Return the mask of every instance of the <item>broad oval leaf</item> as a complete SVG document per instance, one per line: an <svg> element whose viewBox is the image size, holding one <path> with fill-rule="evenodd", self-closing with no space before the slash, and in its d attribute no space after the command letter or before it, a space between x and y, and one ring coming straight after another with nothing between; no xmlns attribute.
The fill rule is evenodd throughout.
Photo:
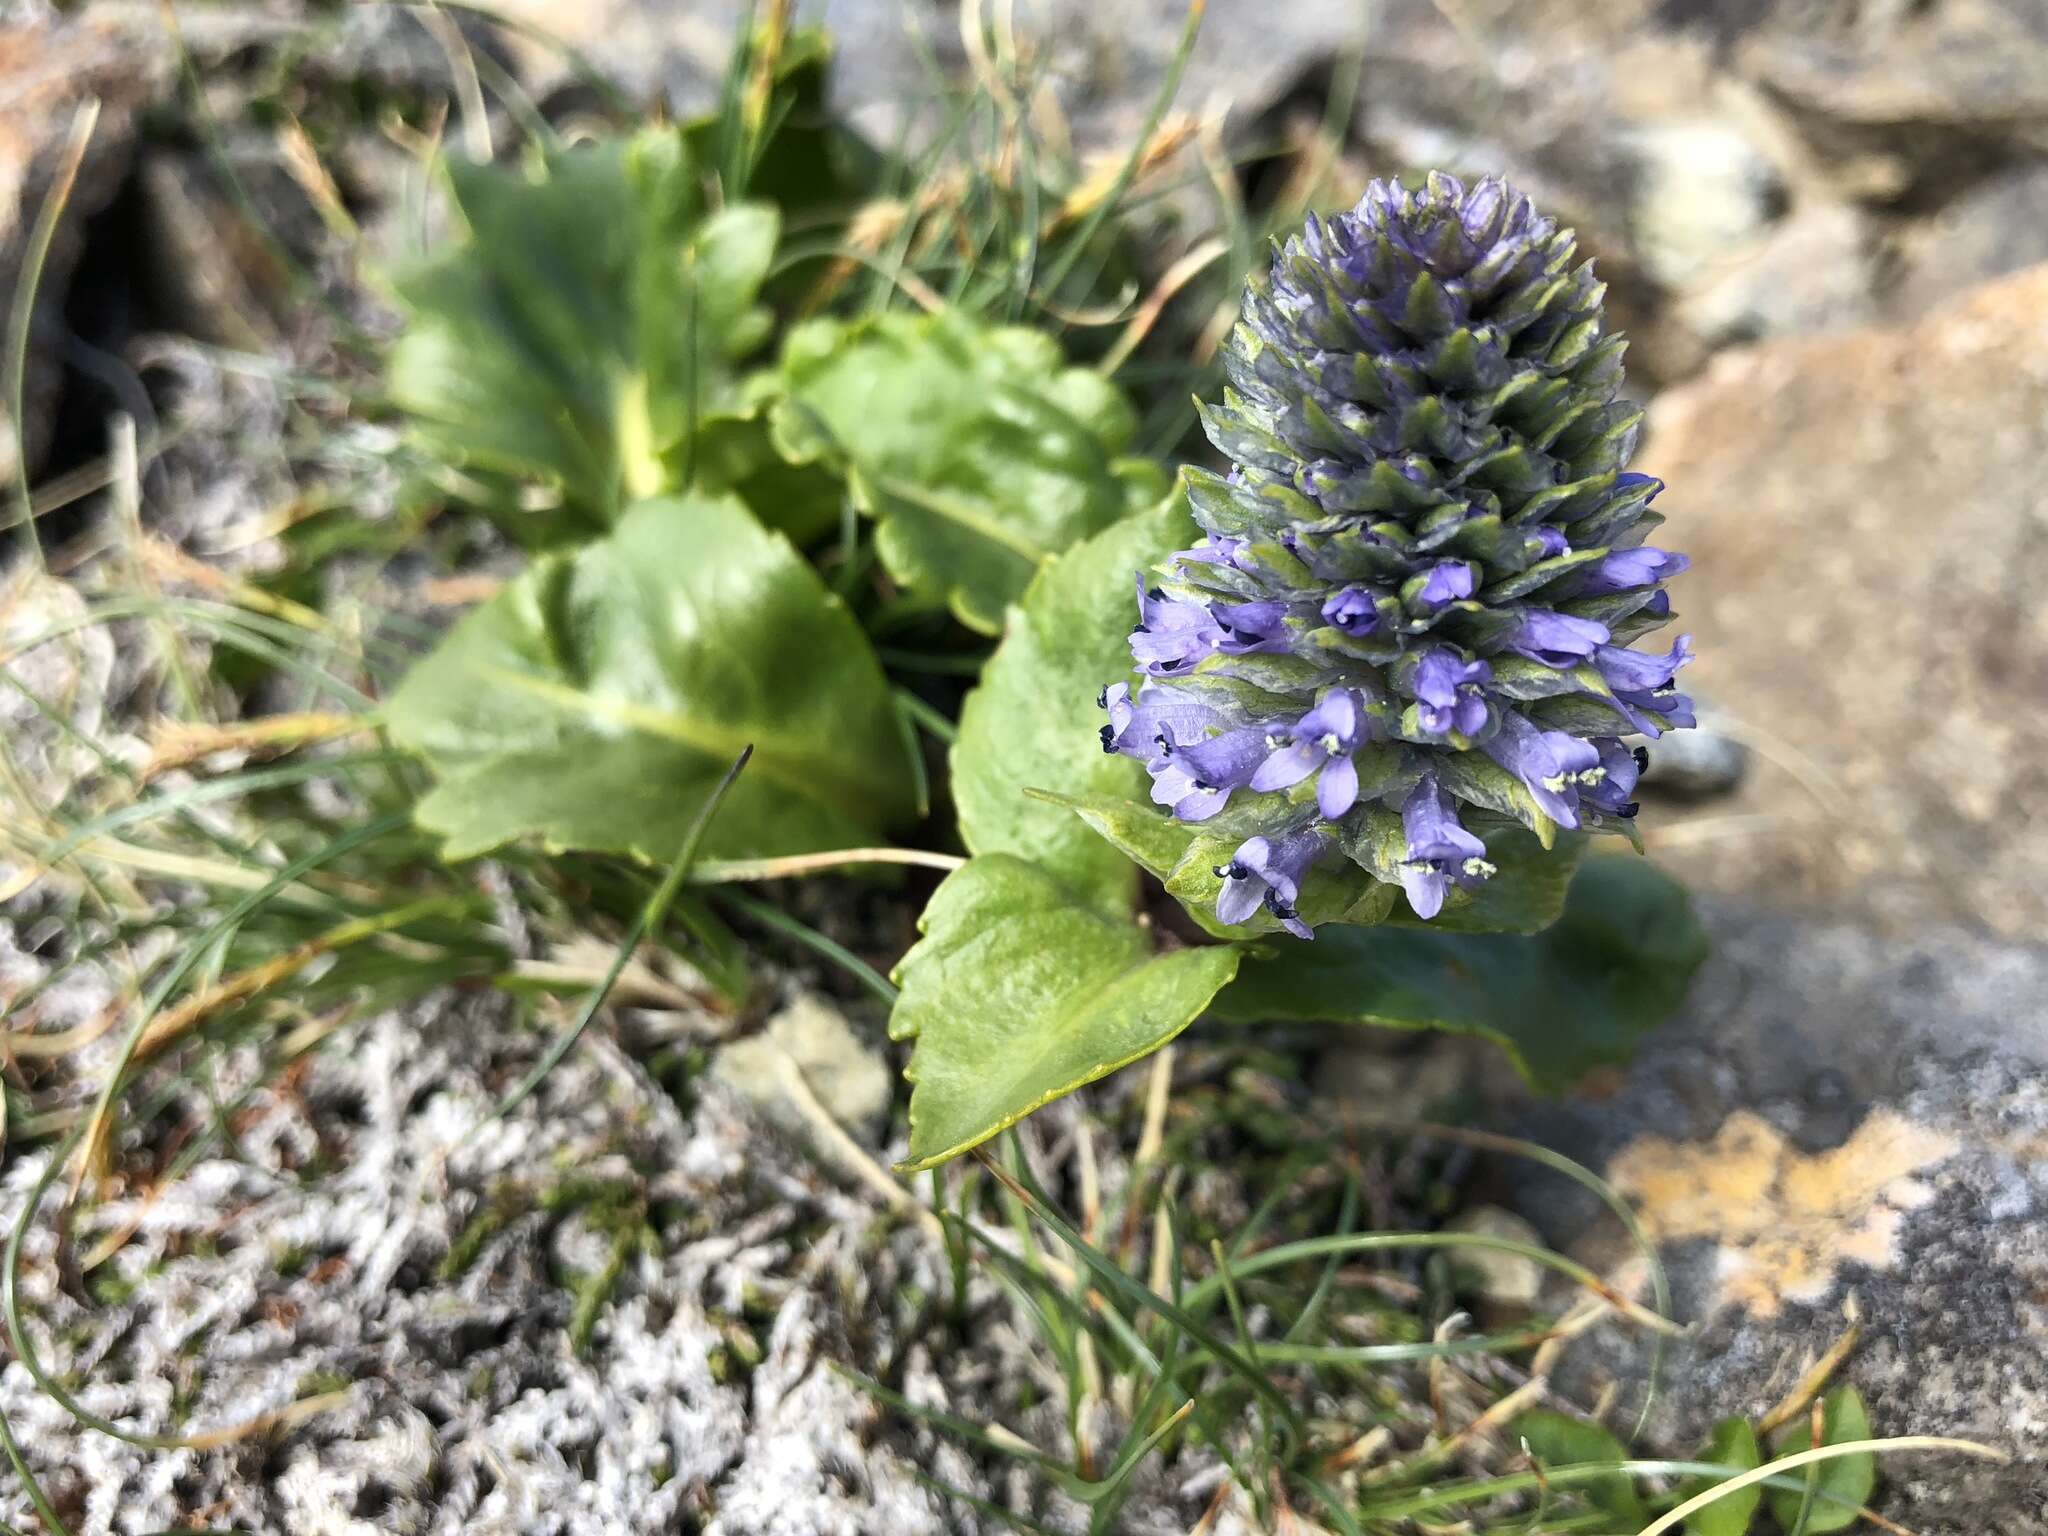
<svg viewBox="0 0 2048 1536"><path fill-rule="evenodd" d="M1757 1484L1730 1492L1686 1518L1685 1527L1690 1536L1747 1536L1765 1490ZM1761 1462L1761 1452L1755 1430L1746 1418L1735 1416L1717 1421L1696 1460L1728 1467L1731 1475L1755 1469ZM1681 1498L1692 1498L1714 1484L1703 1477L1685 1480L1680 1489Z"/></svg>
<svg viewBox="0 0 2048 1536"><path fill-rule="evenodd" d="M550 847L626 852L652 861L671 858L698 806L746 743L756 751L713 822L703 851L708 856L761 856L860 844L912 813L912 779L884 676L857 624L782 536L766 530L734 499L698 497L644 502L625 514L612 534L572 553L544 557L452 631L406 678L386 708L395 741L425 756L441 780L417 807L421 824L443 835L451 859L477 855L521 836L538 836Z"/></svg>
<svg viewBox="0 0 2048 1536"><path fill-rule="evenodd" d="M1571 1485L1609 1515L1621 1520L1629 1530L1642 1526L1647 1516L1631 1475L1619 1468L1627 1454L1617 1439L1600 1425L1550 1409L1535 1409L1514 1421L1514 1432L1538 1463L1551 1472L1567 1467L1616 1464L1615 1472Z"/></svg>
<svg viewBox="0 0 2048 1536"><path fill-rule="evenodd" d="M1097 700L1104 682L1128 676L1133 576L1191 541L1195 533L1179 497L1100 532L1043 568L1007 617L1004 636L962 707L958 739L950 754L951 778L963 841L975 853L1007 852L1032 860L1059 876L1072 890L1117 913L1131 909L1138 873L1129 858L1063 807L1025 794L1030 789L1134 798L1143 794L1144 770L1136 760L1103 752L1097 735L1106 718Z"/></svg>
<svg viewBox="0 0 2048 1536"><path fill-rule="evenodd" d="M906 1171L931 1167L977 1145L1035 1110L1159 1048L1188 1025L1237 971L1239 951L1224 945L1156 954L1148 931L1075 895L1050 872L1011 854L976 855L939 886L919 922L924 937L908 951L895 971L902 990L889 1022L892 1037L916 1041L907 1074L913 1085Z"/></svg>
<svg viewBox="0 0 2048 1536"><path fill-rule="evenodd" d="M1774 1488L1769 1491L1770 1512L1784 1531L1795 1530L1803 1503L1807 1506L1805 1530L1817 1536L1849 1529L1859 1522L1858 1508L1867 1505L1876 1486L1876 1460L1873 1453L1839 1457L1786 1475L1803 1480L1811 1476L1814 1493L1809 1504L1805 1492ZM1868 1415L1859 1393L1852 1387L1842 1387L1822 1399L1822 1445L1839 1445L1872 1438ZM1774 1446L1774 1459L1809 1449L1812 1443L1811 1419L1803 1413Z"/></svg>
<svg viewBox="0 0 2048 1536"><path fill-rule="evenodd" d="M446 170L469 237L398 275L394 285L412 315L389 360L389 389L428 451L449 464L537 484L560 499L562 533L601 531L633 500L681 488L692 424L733 399L732 362L762 345L772 322L757 298L772 260L779 220L773 207L751 203L707 211L697 167L677 130L653 129L626 140L559 151L544 158L539 176L451 157ZM539 521L502 496L495 508L508 522Z"/></svg>
<svg viewBox="0 0 2048 1536"><path fill-rule="evenodd" d="M1158 466L1122 457L1135 421L1118 389L1089 370L1066 367L1055 342L1022 327L989 327L953 311L927 316L884 314L855 323L816 320L793 331L784 348L780 378L787 395L775 415L779 444L794 461L818 460L843 467L860 508L878 520L876 549L893 579L947 608L966 626L993 635L1045 560L1163 495L1166 485Z"/></svg>
<svg viewBox="0 0 2048 1536"><path fill-rule="evenodd" d="M1216 1000L1217 1015L1242 1022L1328 1020L1410 1029L1439 1029L1482 1035L1501 1045L1532 1085L1559 1091L1596 1066L1624 1063L1642 1034L1669 1016L1681 1001L1708 947L1683 890L1646 860L1624 855L1591 857L1578 869L1559 920L1537 935L1440 933L1424 927L1325 928L1313 942L1274 938L1246 962L1237 980Z"/></svg>

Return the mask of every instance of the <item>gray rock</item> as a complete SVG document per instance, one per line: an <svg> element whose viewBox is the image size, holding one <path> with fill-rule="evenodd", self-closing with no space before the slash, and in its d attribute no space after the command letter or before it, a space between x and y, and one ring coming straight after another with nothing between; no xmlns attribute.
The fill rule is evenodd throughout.
<svg viewBox="0 0 2048 1536"><path fill-rule="evenodd" d="M1511 1313L1523 1313L1534 1307L1542 1293L1548 1271L1534 1259L1503 1250L1469 1249L1456 1251L1455 1263L1477 1275L1477 1296L1492 1308ZM1497 1206L1484 1205L1462 1211L1443 1226L1446 1231L1473 1234L1540 1246L1542 1237L1527 1219Z"/></svg>
<svg viewBox="0 0 2048 1536"><path fill-rule="evenodd" d="M1734 343L1864 325L1876 318L1875 277L1871 248L1875 236L1868 220L1854 205L1819 201L1803 207L1748 242L1721 245L1719 258L1701 266L1690 287L1673 298L1672 314L1706 345L1717 349Z"/></svg>
<svg viewBox="0 0 2048 1536"><path fill-rule="evenodd" d="M1634 241L1648 276L1670 289L1685 290L1722 278L1733 254L1757 243L1780 215L1785 194L1779 172L1755 137L1724 117L1690 116L1620 128L1617 133L1634 161L1637 186L1631 220Z"/></svg>
<svg viewBox="0 0 2048 1536"><path fill-rule="evenodd" d="M1738 790L1749 768L1750 750L1722 724L1715 711L1703 705L1700 709L1698 728L1669 733L1653 743L1644 743L1649 763L1640 780L1643 786L1657 794L1685 801L1708 800Z"/></svg>
<svg viewBox="0 0 2048 1536"><path fill-rule="evenodd" d="M1647 836L1680 872L1715 889L1856 909L1903 933L1926 921L1971 924L2014 935L2048 932L2048 728L2031 704L2047 687L2048 495L2039 468L2048 455L2048 268L2035 268L1972 292L1913 326L1788 339L1720 356L1705 376L1657 399L1640 465L1667 480L1665 540L1695 560L1674 594L1700 658L1686 677L1738 720L1756 758L1742 789L1697 830L1653 822Z"/></svg>
<svg viewBox="0 0 2048 1536"><path fill-rule="evenodd" d="M1893 195L1939 197L1945 184L1996 164L2019 148L2048 151L2048 11L2035 0L1944 0L1938 4L1885 7L1852 28L1768 26L1743 39L1736 51L1737 67L1796 116L1815 151L1838 168L1869 176L1868 161L1886 162Z"/></svg>
<svg viewBox="0 0 2048 1536"><path fill-rule="evenodd" d="M1959 291L2048 259L2048 160L2015 165L1984 179L1930 216L1909 223L1892 238L1894 274L1885 296L1886 312L1898 320L1913 320Z"/></svg>
<svg viewBox="0 0 2048 1536"><path fill-rule="evenodd" d="M1887 1515L1924 1536L2035 1529L2048 1503L2048 1221L2048 1078L2048 951L1933 929L1904 944L1855 927L1788 920L1711 902L1704 911L1717 947L1682 1018L1656 1035L1609 1095L1524 1110L1519 1130L1604 1172L1631 1198L1670 1268L1680 1317L1698 1327L1669 1352L1650 1422L1651 1443L1665 1454L1690 1455L1716 1416L1768 1412L1855 1320L1862 1339L1839 1376L1862 1390L1878 1433L1956 1434L2015 1452L2014 1467L1926 1457L1886 1467ZM1634 1263L1633 1245L1595 1199L1555 1175L1514 1170L1515 1206L1575 1257L1617 1273ZM1562 1384L1588 1397L1615 1383L1631 1410L1649 1375L1643 1336L1603 1328L1572 1348Z"/></svg>

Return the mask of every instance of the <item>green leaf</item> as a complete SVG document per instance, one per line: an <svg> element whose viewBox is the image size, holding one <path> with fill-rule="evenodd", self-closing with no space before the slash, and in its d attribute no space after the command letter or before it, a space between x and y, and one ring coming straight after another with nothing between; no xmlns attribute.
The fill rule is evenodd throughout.
<svg viewBox="0 0 2048 1536"><path fill-rule="evenodd" d="M1034 861L1110 912L1128 911L1135 894L1136 872L1129 859L1064 808L1024 794L1027 788L1142 798L1146 775L1136 760L1103 752L1098 735L1106 717L1097 702L1103 684L1129 676L1128 635L1134 622L1133 575L1192 542L1196 532L1178 496L1149 512L1115 524L1043 567L1007 620L1003 638L962 707L959 738L951 753L952 784L963 840L973 853L1009 852Z"/></svg>
<svg viewBox="0 0 2048 1536"><path fill-rule="evenodd" d="M1876 1461L1873 1453L1836 1458L1788 1475L1812 1477L1815 1493L1808 1509L1804 1530L1814 1536L1845 1530L1858 1523L1857 1509L1868 1504L1876 1483ZM1854 1387L1842 1387L1823 1398L1822 1445L1836 1445L1869 1439L1871 1431L1864 1403ZM1771 1488L1769 1495L1771 1513L1783 1530L1791 1533L1797 1525L1805 1493ZM1774 1460L1809 1449L1812 1443L1811 1421L1804 1414L1774 1446Z"/></svg>
<svg viewBox="0 0 2048 1536"><path fill-rule="evenodd" d="M778 214L767 205L739 204L708 212L697 167L676 130L653 128L630 139L558 151L540 162L538 174L451 158L446 170L469 237L397 276L396 289L412 316L389 361L389 388L428 453L470 471L528 482L559 501L568 529L602 530L633 500L681 488L692 423L733 400L733 362L762 345L772 321L757 301L777 240Z"/></svg>
<svg viewBox="0 0 2048 1536"><path fill-rule="evenodd" d="M1554 1410L1536 1409L1515 1420L1514 1433L1526 1444L1531 1455L1547 1470L1594 1464L1620 1463L1627 1459L1625 1450L1613 1435L1598 1425ZM1593 1503L1633 1529L1645 1523L1646 1514L1630 1474L1618 1470L1610 1477L1602 1477L1577 1485Z"/></svg>
<svg viewBox="0 0 2048 1536"><path fill-rule="evenodd" d="M845 469L859 507L878 520L877 551L894 580L950 610L967 626L992 635L1046 560L1159 497L1166 487L1156 466L1119 458L1135 427L1130 407L1116 388L1089 370L1065 367L1055 342L1022 327L991 327L949 311L934 316L879 315L857 323L816 320L792 332L783 351L782 380L788 395L775 416L779 445L792 461L822 461Z"/></svg>
<svg viewBox="0 0 2048 1536"><path fill-rule="evenodd" d="M694 491L710 494L729 492L738 496L764 523L783 532L800 545L807 545L837 526L846 490L842 477L819 464L789 461L776 450L766 412L758 409L712 415L700 422L691 449L690 483Z"/></svg>
<svg viewBox="0 0 2048 1536"><path fill-rule="evenodd" d="M1506 1049L1522 1074L1541 1090L1560 1091L1593 1067L1626 1061L1640 1036L1677 1008L1707 948L1683 890L1645 860L1624 855L1588 858L1572 882L1561 918L1539 934L1465 934L1424 928L1324 929L1313 942L1276 938L1247 960L1237 980L1215 1002L1218 1016L1244 1022L1323 1019L1398 1028L1443 1029L1489 1037Z"/></svg>
<svg viewBox="0 0 2048 1536"><path fill-rule="evenodd" d="M819 28L804 28L784 36L775 58L772 91L763 121L772 131L757 145L740 187L727 187L728 197L745 197L776 205L794 227L813 228L845 220L862 201L880 191L888 161L832 112L827 90L833 50L829 37ZM713 114L688 124L683 131L686 143L702 165L718 164L722 118ZM787 271L776 283L794 297L817 278L815 264Z"/></svg>
<svg viewBox="0 0 2048 1536"><path fill-rule="evenodd" d="M708 857L763 856L860 844L911 814L911 776L884 676L856 623L782 536L763 530L735 499L698 497L644 502L627 512L609 538L540 561L462 623L406 677L386 708L393 740L427 758L441 781L417 808L421 824L444 835L448 858L475 856L521 836L537 835L550 847L627 852L651 860L669 856L692 814L744 744L755 744L754 760L726 800L702 852Z"/></svg>
<svg viewBox="0 0 2048 1536"><path fill-rule="evenodd" d="M1239 951L1222 945L1155 955L1149 933L1127 918L1110 916L1069 890L1053 874L1016 856L978 855L942 882L919 921L924 936L902 959L895 974L903 990L890 1019L891 1037L916 1039L907 1074L913 1085L907 1171L929 1167L969 1149L1046 1104L1157 1049L1184 1029L1237 970Z"/></svg>
<svg viewBox="0 0 2048 1536"><path fill-rule="evenodd" d="M1686 1518L1685 1527L1690 1536L1747 1536L1765 1489L1757 1485L1730 1492L1715 1503ZM1755 1469L1761 1462L1761 1454L1755 1430L1746 1419L1736 1415L1716 1422L1697 1460L1729 1467L1733 1473ZM1714 1484L1703 1477L1685 1480L1680 1489L1681 1499L1693 1498Z"/></svg>

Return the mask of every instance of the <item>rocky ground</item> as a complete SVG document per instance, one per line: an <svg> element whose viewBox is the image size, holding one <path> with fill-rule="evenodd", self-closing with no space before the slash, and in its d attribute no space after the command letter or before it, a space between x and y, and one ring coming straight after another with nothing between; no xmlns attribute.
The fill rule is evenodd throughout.
<svg viewBox="0 0 2048 1536"><path fill-rule="evenodd" d="M1233 101L1230 142L1278 150L1246 175L1254 197L1307 154L1333 78L1363 70L1340 161L1355 178L1421 164L1509 172L1578 224L1635 339L1632 375L1654 406L1641 466L1667 478L1671 542L1696 557L1679 597L1697 641L1712 738L1671 759L1646 820L1654 851L1703 888L1718 949L1686 1013L1624 1074L1561 1106L1495 1095L1499 1117L1606 1170L1641 1201L1699 1329L1666 1370L1652 1438L1683 1454L1715 1413L1765 1410L1854 1323L1861 1341L1845 1363L1883 1432L1966 1432L2023 1453L2015 1469L1915 1465L1894 1477L1892 1515L1925 1536L2036 1529L2048 1516L2040 1447L2048 1423L2043 1066L2048 1064L2048 785L2040 769L2048 639L2031 583L2048 575L2048 107L2048 13L2034 0L1480 0L1387 0L1362 33L1353 6L1212 2L1181 102ZM944 1529L911 1464L984 1488L965 1459L877 1440L875 1410L821 1362L899 1348L876 1301L931 1260L853 1171L794 1153L743 1098L744 1056L680 1111L615 1052L575 1057L511 1123L463 1142L517 1047L471 1005L363 1025L362 1046L261 1097L232 1160L202 1162L146 1209L108 1294L134 1287L93 1324L28 1258L51 1365L102 1362L90 1408L238 1424L328 1381L367 1380L316 1419L226 1453L144 1452L77 1431L13 1363L0 1398L78 1531L146 1531L184 1515L281 1531L686 1530L701 1507L732 1533ZM219 174L223 154L249 204L313 256L316 281L347 275L332 224L359 223L373 252L418 236L406 154L370 130L326 173L229 111L282 68L406 96L459 95L442 38L406 10L359 7L316 58L294 56L289 6L185 7L185 41L228 130L216 150L162 124L180 89L155 6L97 0L73 17L28 4L0 30L0 287L11 292L80 103L101 103L67 225L44 265L24 438L39 474L87 463L115 405L153 419L134 362L166 333L318 362L303 297ZM1172 50L1180 8L1157 0L1017 7L1056 62L1073 133L1100 145L1136 130ZM702 104L739 6L516 1L640 95ZM946 66L965 61L950 11L883 0L834 0L841 105L886 138L922 79L906 17ZM1503 1174L1499 1198L1589 1260L1622 1262L1614 1235L1565 1187ZM168 460L178 506L259 507L280 492L240 454ZM545 111L572 111L586 88L558 54L512 40L493 54ZM972 1401L978 1372L1016 1369L1019 1340L918 1365L936 1400ZM1640 1388L1645 1363L1618 1341L1593 1338L1573 1360L1588 1387ZM580 1355L572 1345L578 1279L615 1266L621 1286ZM11 976L38 964L33 910L16 908L0 951ZM440 1272L481 1212L496 1212L466 1265ZM8 1203L40 1174L34 1153L7 1167ZM295 1174L315 1156L340 1170L314 1183Z"/></svg>

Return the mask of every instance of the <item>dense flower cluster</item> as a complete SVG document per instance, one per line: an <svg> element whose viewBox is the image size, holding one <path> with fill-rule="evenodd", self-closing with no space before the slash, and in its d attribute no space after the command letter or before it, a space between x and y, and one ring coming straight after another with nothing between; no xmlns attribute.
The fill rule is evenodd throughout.
<svg viewBox="0 0 2048 1536"><path fill-rule="evenodd" d="M1662 519L1647 508L1662 482L1627 471L1641 412L1620 399L1622 339L1603 332L1602 285L1574 258L1575 238L1502 183L1432 175L1421 190L1375 182L1352 212L1305 225L1250 282L1226 356L1231 389L1203 416L1211 441L1234 462L1229 475L1191 474L1190 503L1205 537L1167 562L1156 585L1140 577L1132 653L1143 681L1106 690L1105 749L1145 760L1159 805L1241 842L1223 869L1217 916L1240 923L1264 907L1306 937L1295 903L1310 867L1338 855L1403 888L1420 917L1438 914L1450 889L1493 875L1484 834L1515 819L1534 829L1624 830L1644 755L1622 741L1694 723L1673 676L1690 658L1685 637L1661 654L1628 647L1671 616L1663 585L1687 560L1642 542Z"/></svg>

